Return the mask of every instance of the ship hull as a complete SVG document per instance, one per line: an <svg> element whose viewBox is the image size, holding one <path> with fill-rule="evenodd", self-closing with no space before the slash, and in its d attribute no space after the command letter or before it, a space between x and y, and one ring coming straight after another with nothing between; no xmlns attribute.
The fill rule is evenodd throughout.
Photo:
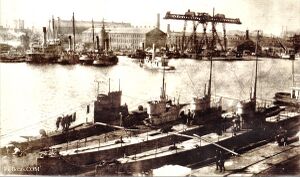
<svg viewBox="0 0 300 177"><path fill-rule="evenodd" d="M275 98L274 96L275 101L274 104L278 105L287 106L291 106L300 107L300 102L293 98L291 98L291 94L287 92L278 92L276 93L275 94Z"/></svg>

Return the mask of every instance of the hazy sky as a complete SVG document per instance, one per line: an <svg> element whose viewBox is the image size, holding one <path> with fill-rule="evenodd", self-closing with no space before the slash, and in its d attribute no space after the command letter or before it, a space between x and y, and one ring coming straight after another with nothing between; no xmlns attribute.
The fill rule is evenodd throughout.
<svg viewBox="0 0 300 177"><path fill-rule="evenodd" d="M300 0L126 0L39 0L0 0L0 11L1 19L0 23L4 26L8 24L12 26L13 19L24 19L26 27L47 25L49 20L53 15L62 19L71 19L72 12L75 12L75 18L79 20L91 20L92 18L99 21L103 18L108 21L120 21L129 22L134 25L143 26L156 25L156 14L160 13L162 18L168 10L174 13L183 13L190 9L197 12L207 12L212 14L212 9L215 8L216 13L223 13L227 17L240 18L242 25L227 25L229 29L233 29L246 30L244 29L255 30L260 29L266 33L279 34L282 30L282 26L286 27L290 30L300 30ZM171 29L182 31L184 22L183 21L165 20L161 19L161 26L164 30L169 22L171 25Z"/></svg>

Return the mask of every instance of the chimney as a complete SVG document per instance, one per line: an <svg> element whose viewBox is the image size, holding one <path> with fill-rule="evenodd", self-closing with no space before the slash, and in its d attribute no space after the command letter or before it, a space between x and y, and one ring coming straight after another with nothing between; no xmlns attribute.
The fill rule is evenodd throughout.
<svg viewBox="0 0 300 177"><path fill-rule="evenodd" d="M158 13L157 16L157 28L160 29L160 13Z"/></svg>
<svg viewBox="0 0 300 177"><path fill-rule="evenodd" d="M249 30L246 30L246 40L249 40Z"/></svg>
<svg viewBox="0 0 300 177"><path fill-rule="evenodd" d="M98 51L99 53L99 36L96 36L96 48Z"/></svg>
<svg viewBox="0 0 300 177"><path fill-rule="evenodd" d="M68 40L69 44L69 52L72 48L72 38L73 37L69 36L69 42Z"/></svg>
<svg viewBox="0 0 300 177"><path fill-rule="evenodd" d="M167 33L170 33L171 32L170 28L170 24L167 24Z"/></svg>
<svg viewBox="0 0 300 177"><path fill-rule="evenodd" d="M43 36L44 34L43 38L44 36L43 46L46 46L47 41L46 32L46 27L43 27Z"/></svg>

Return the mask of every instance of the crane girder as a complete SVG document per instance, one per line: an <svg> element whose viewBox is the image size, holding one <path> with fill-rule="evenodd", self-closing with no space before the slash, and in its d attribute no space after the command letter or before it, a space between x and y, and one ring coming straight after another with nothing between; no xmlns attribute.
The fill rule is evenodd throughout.
<svg viewBox="0 0 300 177"><path fill-rule="evenodd" d="M181 20L198 21L198 22L203 24L209 22L225 23L236 24L242 24L239 18L234 18L216 17L217 16L213 17L211 16L206 13L200 13L192 15L173 14L172 14L169 12L167 12L164 18L165 19Z"/></svg>

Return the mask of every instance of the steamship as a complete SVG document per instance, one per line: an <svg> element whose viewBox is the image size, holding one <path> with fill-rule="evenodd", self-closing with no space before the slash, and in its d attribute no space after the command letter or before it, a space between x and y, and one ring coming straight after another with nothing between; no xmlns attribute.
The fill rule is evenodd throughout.
<svg viewBox="0 0 300 177"><path fill-rule="evenodd" d="M72 42L72 38L71 36L67 37L69 38L69 49L67 51L63 51L61 54L60 59L59 57L58 63L63 64L75 64L79 63L79 55L77 53L75 49L76 49L75 32L75 21L74 14L73 12L72 20L73 36L73 43ZM73 45L73 48L72 46Z"/></svg>
<svg viewBox="0 0 300 177"><path fill-rule="evenodd" d="M155 44L153 44L153 49L152 54L146 54L146 56L144 60L141 60L140 65L142 67L147 69L156 70L175 70L175 67L173 66L169 66L168 63L168 58L165 53L161 56L156 56L155 48Z"/></svg>
<svg viewBox="0 0 300 177"><path fill-rule="evenodd" d="M118 57L113 53L114 52L109 50L109 40L108 35L106 31L104 25L104 21L102 26L101 33L101 40L102 48L100 49L99 45L99 41L97 37L97 46L98 52L95 57L93 63L94 66L109 66L116 65L118 62Z"/></svg>
<svg viewBox="0 0 300 177"><path fill-rule="evenodd" d="M43 36L44 34L43 44L41 45L38 43L32 43L29 51L26 52L26 61L30 63L56 63L60 57L60 56L62 49L61 41L59 39L55 39L47 41L46 32L46 27L43 27Z"/></svg>

